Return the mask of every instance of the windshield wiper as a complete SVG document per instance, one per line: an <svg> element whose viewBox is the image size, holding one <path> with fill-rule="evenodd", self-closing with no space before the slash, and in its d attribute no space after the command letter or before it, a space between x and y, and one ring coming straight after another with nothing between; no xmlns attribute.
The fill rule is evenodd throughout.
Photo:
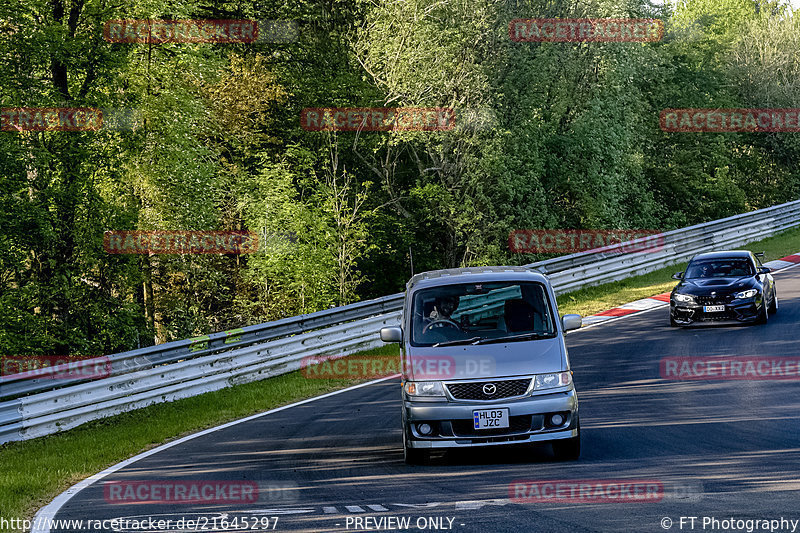
<svg viewBox="0 0 800 533"><path fill-rule="evenodd" d="M472 337L474 338L441 342L433 344L432 347L447 346L452 345L467 344L476 343L476 341L479 341L483 338L479 337Z"/></svg>
<svg viewBox="0 0 800 533"><path fill-rule="evenodd" d="M513 342L534 339L555 337L555 335L550 333L546 334L542 333L531 332L525 334L501 337L497 338L490 338L482 339L474 344L484 344L504 342Z"/></svg>

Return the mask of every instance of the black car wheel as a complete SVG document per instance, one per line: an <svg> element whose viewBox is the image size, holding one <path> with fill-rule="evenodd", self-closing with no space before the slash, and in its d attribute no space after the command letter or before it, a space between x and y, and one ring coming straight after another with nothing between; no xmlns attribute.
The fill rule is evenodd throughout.
<svg viewBox="0 0 800 533"><path fill-rule="evenodd" d="M755 323L758 324L766 324L768 321L768 311L766 302L762 302L761 312L760 313L758 318Z"/></svg>
<svg viewBox="0 0 800 533"><path fill-rule="evenodd" d="M778 299L776 291L773 288L773 296L768 309L770 314L774 314L777 312L778 308Z"/></svg>

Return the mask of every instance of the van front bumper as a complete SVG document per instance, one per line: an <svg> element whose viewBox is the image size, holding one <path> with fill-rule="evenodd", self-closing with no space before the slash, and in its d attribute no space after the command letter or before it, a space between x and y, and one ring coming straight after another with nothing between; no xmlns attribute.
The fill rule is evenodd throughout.
<svg viewBox="0 0 800 533"><path fill-rule="evenodd" d="M413 448L454 448L495 445L522 444L578 437L578 399L573 387L567 390L543 394L536 394L512 400L491 402L449 401L434 402L404 401L403 412L403 423L408 445ZM509 427L478 430L473 427L473 410L509 408ZM550 423L550 417L555 414L564 416L564 422L556 427ZM428 435L421 434L418 427L427 423L432 429Z"/></svg>

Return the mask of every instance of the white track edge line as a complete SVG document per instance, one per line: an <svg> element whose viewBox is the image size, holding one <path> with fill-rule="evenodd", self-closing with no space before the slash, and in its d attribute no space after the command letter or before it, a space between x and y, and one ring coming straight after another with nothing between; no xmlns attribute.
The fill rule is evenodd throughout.
<svg viewBox="0 0 800 533"><path fill-rule="evenodd" d="M50 533L50 528L53 519L60 509L74 496L82 490L92 485L103 478L129 465L154 454L191 440L232 426L314 401L332 396L399 377L400 373L389 376L303 400L230 422L195 433L167 443L129 458L83 480L64 491L49 503L38 511L34 517L30 533Z"/></svg>

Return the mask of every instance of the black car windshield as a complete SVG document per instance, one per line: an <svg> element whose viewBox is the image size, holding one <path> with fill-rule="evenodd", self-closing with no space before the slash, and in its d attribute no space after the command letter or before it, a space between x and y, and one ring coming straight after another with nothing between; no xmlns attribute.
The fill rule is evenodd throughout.
<svg viewBox="0 0 800 533"><path fill-rule="evenodd" d="M508 337L507 342L555 337L556 332L550 302L544 286L539 282L505 282L475 283L440 286L415 292L412 304L412 328L411 345L416 346L438 346L479 343L488 339L498 339Z"/></svg>
<svg viewBox="0 0 800 533"><path fill-rule="evenodd" d="M694 261L688 267L685 276L686 279L700 278L721 278L750 276L754 275L752 263L746 259L714 259L716 260Z"/></svg>

